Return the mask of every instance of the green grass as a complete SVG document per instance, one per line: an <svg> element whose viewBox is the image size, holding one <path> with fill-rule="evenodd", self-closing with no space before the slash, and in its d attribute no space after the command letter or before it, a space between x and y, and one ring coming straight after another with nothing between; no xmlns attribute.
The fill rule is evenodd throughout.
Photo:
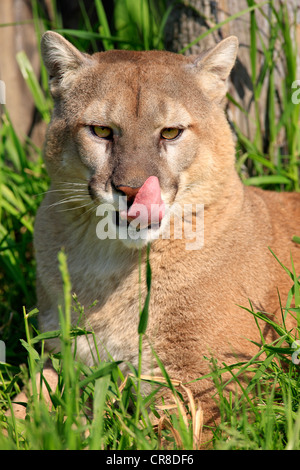
<svg viewBox="0 0 300 470"><path fill-rule="evenodd" d="M242 179L246 185L253 185L275 190L299 191L300 125L299 127L300 104L293 103L292 97L294 90L291 86L297 78L297 58L299 54L296 38L290 38L291 24L287 15L287 8L284 1L277 10L272 0L269 3L271 7L271 14L267 17L260 8L261 13L269 24L270 34L264 38L259 31L256 18L257 9L251 11L250 32L250 52L253 94L253 99L255 107L255 127L256 131L254 140L250 141L240 130L238 124L234 122L233 126L238 138L237 151L237 167L239 171L245 163L248 170L247 177L241 172ZM281 92L281 97L279 101L274 74L279 52L283 51L285 74L282 84L277 84ZM259 103L264 84L268 87L268 92L266 134L262 135L263 122L259 110ZM264 61L257 77L257 48L264 52ZM276 116L275 110L278 103L281 110L280 115ZM247 0L250 8L255 6L254 0ZM232 97L228 95L229 99L236 104ZM243 113L248 114L246 110L242 109Z"/></svg>
<svg viewBox="0 0 300 470"><path fill-rule="evenodd" d="M169 434L176 436L176 443L163 429L156 433L153 424L153 418L160 418L153 405L153 399L161 387L170 387L176 393L169 377L161 363L162 376L155 381L152 393L144 397L141 393L141 381L151 379L141 376L140 366L136 371L131 365L132 373L125 378L119 368L120 362L104 362L98 357L97 364L93 367L88 367L75 360L77 336L86 335L93 342L93 333L71 325L71 286L67 268L67 258L62 251L59 255L59 264L64 286L64 305L59 308L61 330L42 334L34 334L29 321L37 314L36 309L27 313L24 308L24 317L26 340L20 340L28 355L28 367L23 367L22 374L28 387L31 378L31 391L26 410L29 420L21 421L14 417L11 402L12 390L15 386L16 375L11 367L0 363L0 377L2 381L0 395L0 402L3 407L11 410L11 416L6 418L3 414L0 418L0 427L6 430L6 436L0 434L0 448L13 449L62 449L77 450L82 449L137 450L151 450L160 448L162 440L175 448L183 446L190 450L194 447L193 425L187 422L183 406L176 396L177 408L183 410L184 421L168 415L161 424L162 429L168 422ZM54 368L59 373L59 382L56 390L51 391L43 374L43 367L49 356ZM54 355L45 355L43 346L45 339L59 336L61 344L61 353ZM147 300L141 312L139 334L141 339L138 354L142 356L142 342L146 329L148 311ZM50 392L51 409L47 406L34 378L39 373ZM147 263L149 285L150 288L150 267ZM88 400L93 396L93 402Z"/></svg>
<svg viewBox="0 0 300 470"><path fill-rule="evenodd" d="M124 378L120 363L96 361L92 368L78 363L73 354L78 336L85 335L94 343L93 333L70 323L70 285L64 253L60 254L61 273L65 288L65 301L61 309L61 331L42 334L36 328L35 265L32 244L35 213L49 184L40 150L28 139L24 142L19 139L10 121L8 112L4 109L1 119L0 136L0 307L1 314L0 337L6 344L7 364L0 364L0 426L6 433L0 433L0 449L161 449L198 449L201 432L202 412L183 385L171 381L158 357L162 377L153 381L151 393L144 397L140 393L142 383L150 378L141 376L141 354L147 331L147 302L140 306L138 369L130 366L131 374ZM279 337L273 344L264 344L251 361L230 366L216 363L213 358L207 358L211 365L211 374L216 386L215 398L221 410L221 422L212 428L213 438L210 447L217 449L300 449L299 367L297 363L300 317L299 273L295 273L291 263L291 270L281 267L294 283L288 298L277 300L282 303L282 325L274 325ZM270 28L270 36L260 37L257 27L257 13L262 10L254 1L249 0L247 10L251 16L250 28L253 99L257 110L263 84L268 82L268 134L262 137L260 115L255 111L256 135L252 142L242 133L237 123L233 123L237 138L237 168L245 183L279 191L299 190L300 105L292 103L293 83L296 79L296 42L289 39L290 28L284 3L276 10L271 0L272 14L267 18ZM92 25L81 0L82 28L76 31L66 30L56 9L52 25L43 15L39 2L32 0L37 38L49 27L61 32L81 50L102 48L163 49L163 29L171 10L164 1L139 0L115 1L114 17L109 20L100 0L94 1L98 22ZM34 380L27 407L27 419L22 421L4 416L23 384L28 388L29 379L42 371L47 358L60 375L57 389L51 392L51 409L46 405ZM32 94L37 110L44 121L49 123L52 107L44 66L38 81L25 54L20 52L17 57L21 72ZM274 76L276 57L275 40L280 43L285 57L286 75L282 83L282 113L278 119L275 114L276 94ZM175 409L158 412L154 405L158 391L166 387L173 393ZM52 335L60 337L62 353L48 356L44 352L44 340ZM298 321L298 330L292 335L285 327L284 317L292 314ZM258 78L256 67L257 46L264 50L265 61ZM229 375L238 392L229 395L224 392ZM151 295L151 268L147 264L148 295ZM249 305L248 314L269 322ZM251 372L248 384L240 379L246 371ZM284 136L284 146L278 147L279 133ZM188 405L182 402L182 392L188 393ZM237 15L225 21L235 21ZM299 240L299 234L295 234L295 241Z"/></svg>

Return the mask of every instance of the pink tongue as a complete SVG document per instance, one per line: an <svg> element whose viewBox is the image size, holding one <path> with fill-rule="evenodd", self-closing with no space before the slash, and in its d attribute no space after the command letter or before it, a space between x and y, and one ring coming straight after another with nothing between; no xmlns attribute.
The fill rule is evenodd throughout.
<svg viewBox="0 0 300 470"><path fill-rule="evenodd" d="M127 213L127 218L129 221L135 219L139 216L139 222L143 227L147 227L150 223L154 224L158 224L162 219L165 213L165 206L163 200L162 202L160 187L158 178L154 176L150 176L145 182L136 195L133 203L129 209Z"/></svg>

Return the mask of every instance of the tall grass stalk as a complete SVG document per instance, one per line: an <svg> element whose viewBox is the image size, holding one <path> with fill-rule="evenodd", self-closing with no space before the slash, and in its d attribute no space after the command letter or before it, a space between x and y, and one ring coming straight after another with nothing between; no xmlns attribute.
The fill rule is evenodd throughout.
<svg viewBox="0 0 300 470"><path fill-rule="evenodd" d="M100 23L99 32L104 36L109 37L111 36L109 24L103 5L101 0L95 0L95 5L98 16L99 22ZM113 43L111 40L107 39L103 39L103 43L105 50L109 50L114 48Z"/></svg>

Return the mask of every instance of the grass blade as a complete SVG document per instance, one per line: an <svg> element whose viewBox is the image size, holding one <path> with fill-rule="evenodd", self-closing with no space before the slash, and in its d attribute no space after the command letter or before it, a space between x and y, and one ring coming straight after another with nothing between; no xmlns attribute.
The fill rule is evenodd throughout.
<svg viewBox="0 0 300 470"><path fill-rule="evenodd" d="M36 77L30 62L25 52L23 51L18 52L16 57L23 77L27 84L31 92L34 102L42 117L45 122L49 124L50 120L49 104L47 101Z"/></svg>
<svg viewBox="0 0 300 470"><path fill-rule="evenodd" d="M107 18L103 4L101 0L95 0L95 5L98 16L99 21L100 23L99 32L104 36L109 38L111 35L109 24ZM103 39L103 45L106 51L114 48L113 42L109 39Z"/></svg>

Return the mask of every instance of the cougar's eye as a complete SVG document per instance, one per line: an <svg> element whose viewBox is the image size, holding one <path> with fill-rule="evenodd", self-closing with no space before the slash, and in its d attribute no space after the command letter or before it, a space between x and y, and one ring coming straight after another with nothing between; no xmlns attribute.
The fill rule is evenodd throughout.
<svg viewBox="0 0 300 470"><path fill-rule="evenodd" d="M91 128L93 132L97 137L105 139L111 139L113 135L113 132L111 128L110 127L102 126L91 126Z"/></svg>
<svg viewBox="0 0 300 470"><path fill-rule="evenodd" d="M161 138L165 140L173 140L177 138L182 132L182 129L176 128L166 128L161 131Z"/></svg>

